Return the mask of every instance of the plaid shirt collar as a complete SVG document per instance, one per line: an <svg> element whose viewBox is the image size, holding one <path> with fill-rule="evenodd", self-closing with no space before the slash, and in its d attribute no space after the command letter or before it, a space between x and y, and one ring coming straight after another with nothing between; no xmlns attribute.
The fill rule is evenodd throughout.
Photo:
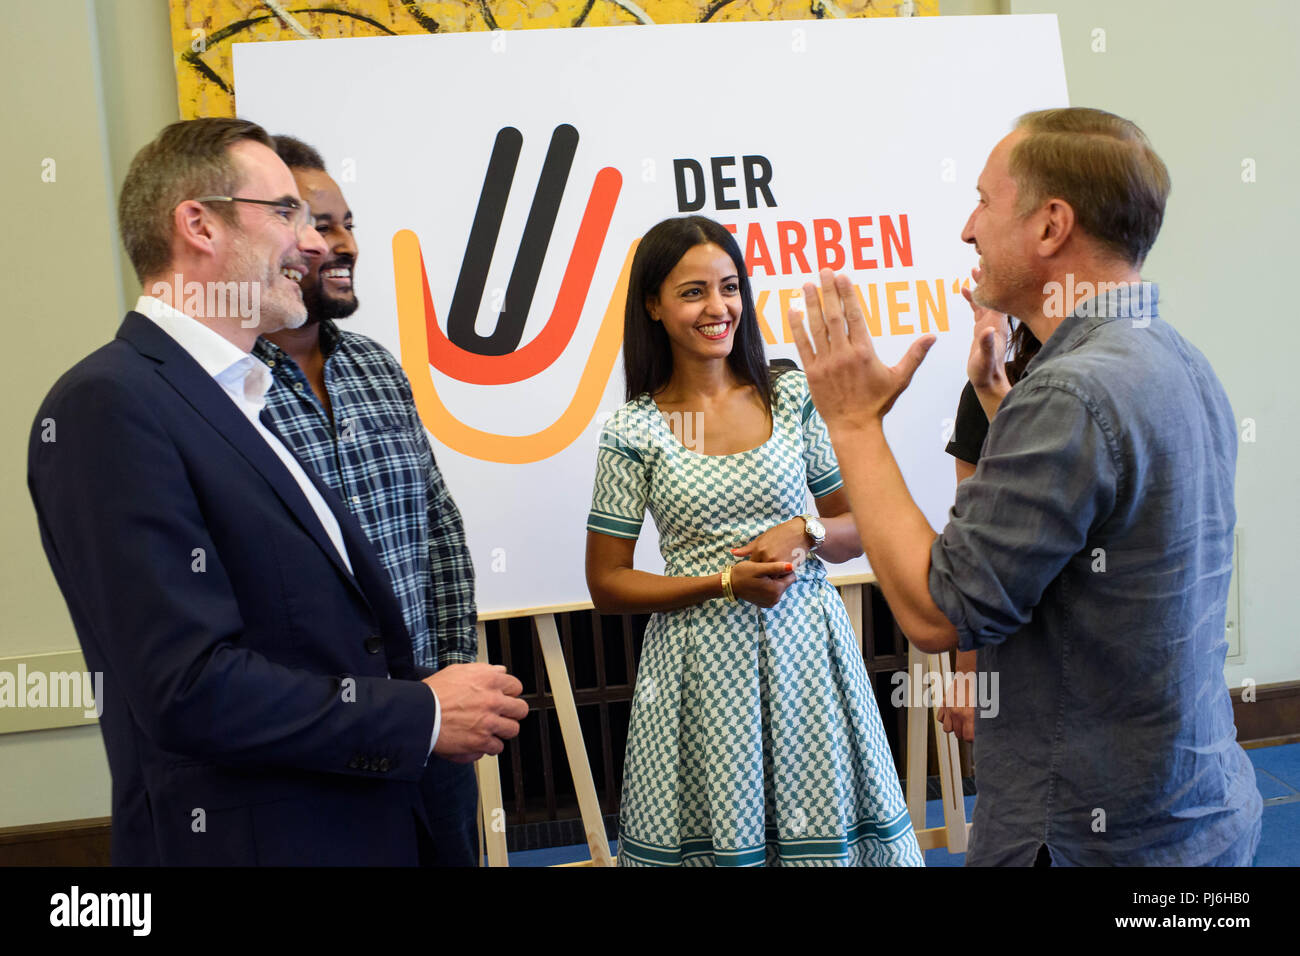
<svg viewBox="0 0 1300 956"><path fill-rule="evenodd" d="M320 329L319 338L320 348L327 362L338 347L341 340L341 334L335 322L330 319L321 319L318 323ZM279 361L288 357L286 352L277 345L263 336L259 336L251 353L265 363L268 359Z"/></svg>

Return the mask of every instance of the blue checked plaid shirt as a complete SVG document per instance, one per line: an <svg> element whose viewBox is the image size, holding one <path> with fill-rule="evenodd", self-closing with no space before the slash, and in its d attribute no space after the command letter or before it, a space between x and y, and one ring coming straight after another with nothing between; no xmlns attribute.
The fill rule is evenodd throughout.
<svg viewBox="0 0 1300 956"><path fill-rule="evenodd" d="M260 337L252 352L270 368L274 381L266 397L266 408L287 445L333 489L357 518L389 574L409 632L416 665L434 668L477 660L477 645L473 566L465 541L461 516L446 489L415 406L407 378L395 358L380 345L360 334L341 331L329 320L321 322L321 346L325 356L324 377L334 416L332 423L302 372L284 350Z"/></svg>

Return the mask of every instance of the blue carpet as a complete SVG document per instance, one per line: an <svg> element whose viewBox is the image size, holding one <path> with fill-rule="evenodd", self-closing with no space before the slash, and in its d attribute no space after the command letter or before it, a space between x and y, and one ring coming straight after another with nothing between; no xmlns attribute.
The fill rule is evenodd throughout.
<svg viewBox="0 0 1300 956"><path fill-rule="evenodd" d="M1251 749L1246 752L1256 770L1257 783L1265 803L1263 815L1261 840L1253 865L1259 867L1300 867L1300 743L1286 745Z"/></svg>
<svg viewBox="0 0 1300 956"><path fill-rule="evenodd" d="M1245 751L1255 767L1268 772L1295 791L1300 791L1300 743L1258 748Z"/></svg>
<svg viewBox="0 0 1300 956"><path fill-rule="evenodd" d="M1263 815L1261 844L1254 860L1254 866L1267 867L1300 866L1300 743L1246 750L1256 770L1257 781L1262 797L1266 802ZM581 845L511 853L508 858L511 866L535 867L582 861L590 858L587 846ZM926 865L930 867L962 866L965 854L952 854L942 848L925 852ZM941 800L930 800L926 808L926 827L941 826L943 821ZM974 795L965 797L967 821L971 819L975 799ZM611 853L617 853L617 843L611 843Z"/></svg>
<svg viewBox="0 0 1300 956"><path fill-rule="evenodd" d="M591 858L589 848L584 844L509 853L508 859L510 867L545 867L585 861ZM610 841L610 850L612 855L617 855L617 841Z"/></svg>
<svg viewBox="0 0 1300 956"><path fill-rule="evenodd" d="M1275 798L1300 796L1296 791L1282 782L1270 773L1255 767L1257 785L1262 797L1266 801Z"/></svg>
<svg viewBox="0 0 1300 956"><path fill-rule="evenodd" d="M959 867L964 865L965 853L954 854L943 848L935 848L924 852L926 867ZM926 828L942 826L944 822L942 804L942 800L931 800L927 802L925 824ZM971 822L976 796L968 794L964 799L966 822Z"/></svg>
<svg viewBox="0 0 1300 956"><path fill-rule="evenodd" d="M1261 842L1252 865L1258 867L1291 867L1300 866L1300 800L1276 806L1266 806L1263 815Z"/></svg>

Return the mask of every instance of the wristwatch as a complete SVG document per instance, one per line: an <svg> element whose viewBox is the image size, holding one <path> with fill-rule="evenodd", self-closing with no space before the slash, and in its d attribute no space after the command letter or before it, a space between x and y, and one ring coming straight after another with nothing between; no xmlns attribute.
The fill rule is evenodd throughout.
<svg viewBox="0 0 1300 956"><path fill-rule="evenodd" d="M805 531L809 537L813 539L813 544L809 551L811 553L821 547L824 542L826 535L826 531L824 526L816 516L809 514L804 514L802 517L805 524Z"/></svg>

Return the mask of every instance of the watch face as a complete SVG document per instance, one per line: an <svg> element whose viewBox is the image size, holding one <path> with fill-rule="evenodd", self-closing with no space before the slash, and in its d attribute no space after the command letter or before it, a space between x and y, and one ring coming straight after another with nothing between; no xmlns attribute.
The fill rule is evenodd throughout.
<svg viewBox="0 0 1300 956"><path fill-rule="evenodd" d="M807 531L814 539L819 545L826 535L825 529L821 522L815 518L806 516L805 519Z"/></svg>

